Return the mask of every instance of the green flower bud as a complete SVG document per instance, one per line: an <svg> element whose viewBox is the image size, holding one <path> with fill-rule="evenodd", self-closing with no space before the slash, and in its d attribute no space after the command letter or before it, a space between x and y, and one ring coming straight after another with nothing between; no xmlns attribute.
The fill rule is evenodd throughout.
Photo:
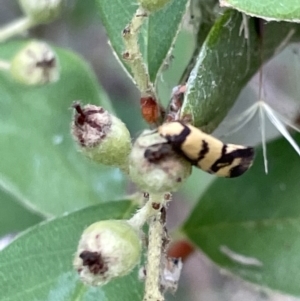
<svg viewBox="0 0 300 301"><path fill-rule="evenodd" d="M56 82L59 78L60 69L56 55L52 49L46 43L35 41L30 42L17 53L11 61L10 72L13 78L18 82L27 85L41 85Z"/></svg>
<svg viewBox="0 0 300 301"><path fill-rule="evenodd" d="M142 7L143 8L146 10L150 12L154 12L159 10L164 7L167 3L171 1L172 0L138 0L138 1ZM175 1L177 0L173 0Z"/></svg>
<svg viewBox="0 0 300 301"><path fill-rule="evenodd" d="M172 191L176 191L183 182L191 173L191 164L184 159L172 150L172 146L167 143L166 139L160 136L159 133L151 131L144 131L137 139L132 149L129 160L129 173L132 180L135 183L144 191L151 193L164 193Z"/></svg>
<svg viewBox="0 0 300 301"><path fill-rule="evenodd" d="M73 265L78 272L82 281L87 284L92 285L103 285L115 278L123 276L127 274L139 263L141 254L141 240L137 230L130 225L126 220L108 220L106 221L99 221L89 226L82 234L74 260Z"/></svg>
<svg viewBox="0 0 300 301"><path fill-rule="evenodd" d="M81 106L79 102L75 102L73 106L75 109L75 113L72 124L72 133L75 140L84 154L94 161L102 164L116 166L124 170L128 169L128 158L131 148L131 141L130 134L124 123L119 119L101 107L89 104L83 107Z"/></svg>
<svg viewBox="0 0 300 301"><path fill-rule="evenodd" d="M60 14L62 9L63 4L63 0L19 0L19 4L21 7L24 13L25 14L29 17L36 23L48 23L52 21L57 18Z"/></svg>

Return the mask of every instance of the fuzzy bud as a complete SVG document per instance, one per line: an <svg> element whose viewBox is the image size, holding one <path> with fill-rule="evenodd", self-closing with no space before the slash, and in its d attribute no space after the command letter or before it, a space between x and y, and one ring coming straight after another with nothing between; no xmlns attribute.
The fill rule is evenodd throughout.
<svg viewBox="0 0 300 301"><path fill-rule="evenodd" d="M168 144L165 138L161 137L158 132L148 131L146 130L139 136L134 145L130 155L129 173L132 180L134 182L143 190L150 193L165 193L171 191L176 191L183 182L191 173L191 164L173 151L171 145Z"/></svg>
<svg viewBox="0 0 300 301"><path fill-rule="evenodd" d="M62 9L63 4L63 0L19 0L19 4L21 7L24 13L25 14L29 17L36 23L48 23L52 21L57 18L60 14Z"/></svg>
<svg viewBox="0 0 300 301"><path fill-rule="evenodd" d="M55 82L59 79L59 74L60 70L57 57L53 50L45 43L41 42L34 41L30 42L15 55L11 62L10 72L13 78L18 82L27 85L42 85Z"/></svg>
<svg viewBox="0 0 300 301"><path fill-rule="evenodd" d="M130 134L124 123L119 119L101 107L89 104L82 107L79 102L75 102L73 106L75 110L75 115L72 124L72 133L75 140L78 144L85 155L94 161L101 164L117 166L125 171L128 167L128 158L131 148L131 143Z"/></svg>
<svg viewBox="0 0 300 301"><path fill-rule="evenodd" d="M159 10L165 6L171 0L138 0L143 9L147 10L149 12L154 12Z"/></svg>
<svg viewBox="0 0 300 301"><path fill-rule="evenodd" d="M126 220L108 220L106 221L99 221L89 226L82 234L74 260L73 265L78 272L82 281L87 284L92 285L104 285L114 278L123 276L127 274L139 263L141 254L141 241L137 230L130 225Z"/></svg>

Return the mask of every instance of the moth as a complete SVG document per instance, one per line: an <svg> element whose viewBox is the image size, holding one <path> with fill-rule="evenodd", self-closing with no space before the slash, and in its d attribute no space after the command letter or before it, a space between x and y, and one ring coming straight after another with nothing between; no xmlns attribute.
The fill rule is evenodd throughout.
<svg viewBox="0 0 300 301"><path fill-rule="evenodd" d="M168 155L168 151L172 150L181 155L193 165L211 174L214 174L221 177L237 177L241 175L251 167L254 157L254 148L250 147L232 144L226 144L214 137L189 124L185 124L179 121L174 121L172 122L162 124L157 130L160 135L166 139L166 143L158 145L154 148L145 151L145 156L150 161L154 162L159 160Z"/></svg>

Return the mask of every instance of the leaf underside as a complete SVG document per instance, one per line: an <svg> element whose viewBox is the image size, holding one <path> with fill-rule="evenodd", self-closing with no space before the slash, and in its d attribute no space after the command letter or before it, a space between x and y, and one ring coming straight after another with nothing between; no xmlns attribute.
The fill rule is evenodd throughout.
<svg viewBox="0 0 300 301"><path fill-rule="evenodd" d="M227 114L234 103L243 87L258 70L261 65L261 58L265 61L271 58L277 51L282 50L283 42L287 43L299 39L300 26L296 24L273 22L264 25L262 33L260 33L258 28L257 19L251 18L246 23L243 23L243 18L241 13L233 10L227 10L216 22L210 31L198 55L197 61L191 73L187 82L187 91L185 95L180 117L184 119L188 118L196 126L200 128L207 133L211 133L219 124ZM240 33L241 27L244 24L244 30ZM244 38L247 31L248 33L248 38ZM263 35L262 44L260 34Z"/></svg>
<svg viewBox="0 0 300 301"><path fill-rule="evenodd" d="M275 2L271 0L267 0L263 1L257 0L246 1L242 0L220 0L220 4L224 6L231 7L240 11L248 15L262 18L267 20L284 21L296 22L300 22L300 2L297 0L280 0Z"/></svg>

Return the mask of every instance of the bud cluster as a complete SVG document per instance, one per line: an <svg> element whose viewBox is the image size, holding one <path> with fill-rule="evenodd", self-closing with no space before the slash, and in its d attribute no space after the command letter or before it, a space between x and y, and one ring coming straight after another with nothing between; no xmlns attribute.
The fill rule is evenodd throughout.
<svg viewBox="0 0 300 301"><path fill-rule="evenodd" d="M149 281L145 283L146 290L152 282L156 285L156 278L160 281L160 286L163 291L170 290L175 292L181 268L177 262L169 259L164 262L162 271L160 272L162 244L165 232L163 223L156 217L164 214L163 207L170 196L169 192L177 190L179 186L191 173L191 164L176 153L166 139L156 131L144 131L137 139L132 148L129 133L123 122L102 108L91 104L83 106L76 101L73 105L75 112L72 124L72 134L84 154L94 161L104 164L117 166L123 169L127 168L130 178L144 191L152 195L144 206L129 220L110 220L97 222L88 227L82 234L74 260L73 264L83 282L90 285L103 285L116 278L128 274L140 261L142 246L140 234L141 228L147 220L150 228L148 251L147 277ZM161 288L157 287L157 292Z"/></svg>

